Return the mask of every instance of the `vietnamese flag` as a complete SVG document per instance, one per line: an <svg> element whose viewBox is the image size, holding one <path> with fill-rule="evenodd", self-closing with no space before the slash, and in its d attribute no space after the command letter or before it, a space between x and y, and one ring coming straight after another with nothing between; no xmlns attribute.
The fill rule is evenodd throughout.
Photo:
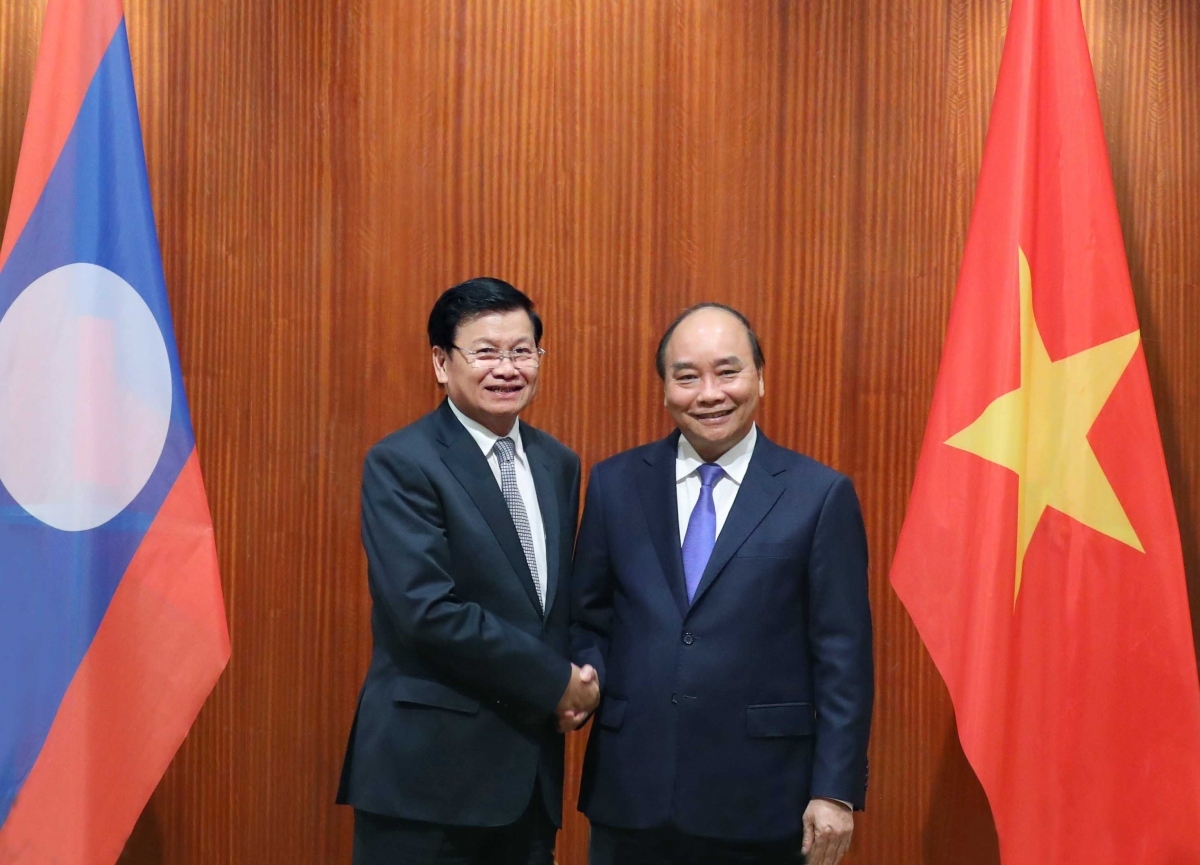
<svg viewBox="0 0 1200 865"><path fill-rule="evenodd" d="M198 462L167 299L148 183L121 0L49 0L28 116L0 258L0 864L110 865L116 861L135 822L228 660L230 650L211 522Z"/></svg>
<svg viewBox="0 0 1200 865"><path fill-rule="evenodd" d="M1013 0L972 219L923 447L891 577L952 696L962 745L989 798L1005 863L1194 865L1200 862L1200 692L1179 537L1122 240L1097 96L1078 0Z"/></svg>

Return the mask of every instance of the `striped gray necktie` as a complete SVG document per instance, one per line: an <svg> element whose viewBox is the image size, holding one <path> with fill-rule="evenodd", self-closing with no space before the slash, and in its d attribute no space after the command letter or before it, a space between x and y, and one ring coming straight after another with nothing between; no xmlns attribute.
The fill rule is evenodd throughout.
<svg viewBox="0 0 1200 865"><path fill-rule="evenodd" d="M544 610L544 600L535 557L532 533L525 505L520 495L515 472L515 446L512 438L504 437L496 440L495 449L499 458L502 492L513 520L536 590L540 609Z"/></svg>

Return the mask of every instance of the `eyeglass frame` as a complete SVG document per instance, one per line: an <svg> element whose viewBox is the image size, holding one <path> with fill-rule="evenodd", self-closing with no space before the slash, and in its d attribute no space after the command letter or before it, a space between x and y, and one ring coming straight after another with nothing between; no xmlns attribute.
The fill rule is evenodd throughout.
<svg viewBox="0 0 1200 865"><path fill-rule="evenodd" d="M531 365L519 366L517 352L527 350L522 348L507 350L492 348L484 348L476 350L469 350L453 344L451 348L458 350L464 357L470 365L476 368L492 370L497 368L507 359L516 369L532 369L539 368L546 351L543 347L535 347L529 354L519 356L536 361ZM494 363L489 364L485 361L481 362L477 355L482 352L495 352L497 356Z"/></svg>

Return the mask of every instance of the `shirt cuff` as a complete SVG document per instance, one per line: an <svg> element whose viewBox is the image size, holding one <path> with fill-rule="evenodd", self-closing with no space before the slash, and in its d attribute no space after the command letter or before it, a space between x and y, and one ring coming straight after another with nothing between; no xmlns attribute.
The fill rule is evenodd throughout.
<svg viewBox="0 0 1200 865"><path fill-rule="evenodd" d="M847 801L829 797L814 797L822 800L839 804L849 811L854 811L853 806Z"/></svg>

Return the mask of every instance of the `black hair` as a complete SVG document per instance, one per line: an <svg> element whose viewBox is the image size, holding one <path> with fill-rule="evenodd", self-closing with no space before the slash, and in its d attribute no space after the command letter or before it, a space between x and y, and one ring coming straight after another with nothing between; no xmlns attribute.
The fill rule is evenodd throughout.
<svg viewBox="0 0 1200 865"><path fill-rule="evenodd" d="M665 359L667 346L676 328L688 317L694 313L704 309L718 309L735 317L745 328L751 346L753 361L756 367L760 372L766 363L759 340L748 318L741 312L727 305L714 302L703 302L685 309L670 323L659 342L656 353L656 369L660 379L665 380Z"/></svg>
<svg viewBox="0 0 1200 865"><path fill-rule="evenodd" d="M543 324L530 298L510 284L500 279L489 277L476 277L447 289L436 301L430 313L427 330L431 347L440 347L448 352L454 345L458 328L465 322L488 313L522 309L528 314L533 327L535 344L539 344L543 333Z"/></svg>

